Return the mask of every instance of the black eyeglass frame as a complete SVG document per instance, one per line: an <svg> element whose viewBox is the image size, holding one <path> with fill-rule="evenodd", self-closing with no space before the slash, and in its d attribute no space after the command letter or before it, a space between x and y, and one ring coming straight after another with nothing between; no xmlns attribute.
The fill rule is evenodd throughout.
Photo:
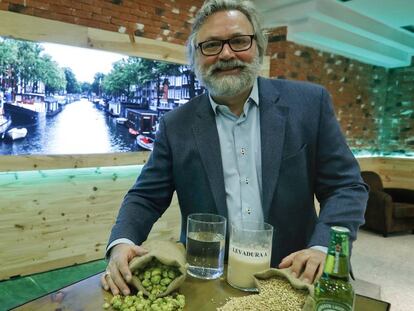
<svg viewBox="0 0 414 311"><path fill-rule="evenodd" d="M199 49L201 53L205 56L213 56L217 55L221 53L223 49L225 44L229 44L228 45L233 52L241 52L249 50L252 46L253 42L253 39L255 39L255 35L251 35L238 35L228 39L223 40L217 39L212 40L208 40L201 42L196 45L196 49ZM250 42L249 46L243 49L239 50L234 50L232 46L231 45L230 41L241 37L248 37L250 38ZM206 43L207 42L213 42L215 41L219 41L221 42L221 46L220 50L216 53L212 54L205 54L203 50L202 45Z"/></svg>

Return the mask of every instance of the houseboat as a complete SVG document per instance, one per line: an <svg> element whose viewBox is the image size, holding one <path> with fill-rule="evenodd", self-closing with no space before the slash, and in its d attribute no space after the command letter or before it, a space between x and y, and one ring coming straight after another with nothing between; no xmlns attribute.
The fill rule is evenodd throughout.
<svg viewBox="0 0 414 311"><path fill-rule="evenodd" d="M36 93L22 93L20 94L16 94L14 102L5 102L4 107L5 113L10 114L11 118L14 123L23 123L25 124L30 123L34 123L37 119L46 115L45 95Z"/></svg>
<svg viewBox="0 0 414 311"><path fill-rule="evenodd" d="M126 111L127 120L125 124L128 128L139 134L147 135L151 135L155 132L157 117L157 112L147 109L137 109L127 108Z"/></svg>
<svg viewBox="0 0 414 311"><path fill-rule="evenodd" d="M46 116L49 117L55 116L57 114L62 111L62 103L61 105L56 97L47 97L45 98L46 112Z"/></svg>
<svg viewBox="0 0 414 311"><path fill-rule="evenodd" d="M119 117L121 113L121 103L117 101L109 101L108 104L108 113L113 116L115 117Z"/></svg>

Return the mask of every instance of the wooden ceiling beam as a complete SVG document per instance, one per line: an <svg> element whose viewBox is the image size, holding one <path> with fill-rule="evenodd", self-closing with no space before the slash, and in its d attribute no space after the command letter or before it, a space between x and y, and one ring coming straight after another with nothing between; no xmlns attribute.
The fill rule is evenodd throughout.
<svg viewBox="0 0 414 311"><path fill-rule="evenodd" d="M134 36L131 39L130 34L113 32L89 27L72 24L16 13L5 11L0 11L0 36L2 36L39 42L43 42L54 43L73 46L84 48L89 48L156 60L176 63L181 64L187 64L185 50L185 46L157 40Z"/></svg>

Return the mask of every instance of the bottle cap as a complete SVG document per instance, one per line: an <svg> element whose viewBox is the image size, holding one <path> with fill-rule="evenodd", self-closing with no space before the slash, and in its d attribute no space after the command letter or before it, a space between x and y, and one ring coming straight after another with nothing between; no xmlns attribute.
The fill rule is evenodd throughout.
<svg viewBox="0 0 414 311"><path fill-rule="evenodd" d="M339 226L335 226L331 227L332 230L339 233L344 233L349 234L350 232L350 230L348 228Z"/></svg>

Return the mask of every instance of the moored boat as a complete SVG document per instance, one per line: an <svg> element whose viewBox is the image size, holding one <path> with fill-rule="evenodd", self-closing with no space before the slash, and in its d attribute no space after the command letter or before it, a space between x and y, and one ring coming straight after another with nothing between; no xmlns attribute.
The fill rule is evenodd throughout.
<svg viewBox="0 0 414 311"><path fill-rule="evenodd" d="M156 112L146 109L136 109L126 108L126 116L127 120L125 124L129 129L132 135L134 131L138 134L150 135L154 133L157 116Z"/></svg>
<svg viewBox="0 0 414 311"><path fill-rule="evenodd" d="M46 115L46 105L44 99L45 98L44 94L30 93L26 93L22 94L17 94L14 102L5 102L4 107L5 112L11 116L13 123L23 123L23 124L35 122L39 117Z"/></svg>
<svg viewBox="0 0 414 311"><path fill-rule="evenodd" d="M117 124L126 124L124 123L128 120L127 118L119 117L115 119Z"/></svg>
<svg viewBox="0 0 414 311"><path fill-rule="evenodd" d="M97 108L104 111L106 110L106 106L107 106L105 102L102 98L94 98L92 101L96 108Z"/></svg>
<svg viewBox="0 0 414 311"><path fill-rule="evenodd" d="M5 135L5 137L9 139L14 141L15 140L25 138L28 132L26 128L22 127L18 128L13 128L7 131Z"/></svg>
<svg viewBox="0 0 414 311"><path fill-rule="evenodd" d="M11 119L10 117L6 115L0 114L0 137L3 137L9 127L10 127L11 123Z"/></svg>
<svg viewBox="0 0 414 311"><path fill-rule="evenodd" d="M137 144L141 147L148 150L153 150L154 143L154 139L148 136L142 135L138 135L137 138Z"/></svg>
<svg viewBox="0 0 414 311"><path fill-rule="evenodd" d="M50 96L45 98L46 110L46 116L49 117L55 116L57 114L62 111L62 108L64 104L62 104L54 97Z"/></svg>

